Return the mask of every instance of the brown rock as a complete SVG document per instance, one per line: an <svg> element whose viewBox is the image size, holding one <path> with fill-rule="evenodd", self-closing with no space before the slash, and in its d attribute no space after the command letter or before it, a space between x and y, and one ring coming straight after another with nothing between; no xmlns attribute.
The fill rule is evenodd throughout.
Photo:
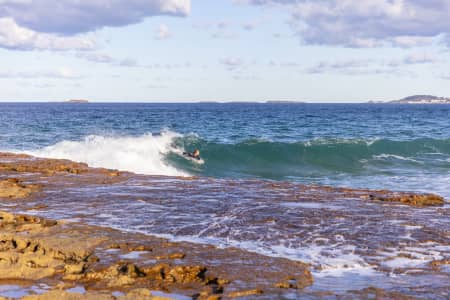
<svg viewBox="0 0 450 300"><path fill-rule="evenodd" d="M64 270L66 274L80 274L84 272L86 266L85 263L79 263L77 264L67 264L64 266Z"/></svg>
<svg viewBox="0 0 450 300"><path fill-rule="evenodd" d="M227 295L228 297L233 298L245 297L255 295L259 295L263 294L263 291L258 289L253 289L255 290L238 291L232 292Z"/></svg>
<svg viewBox="0 0 450 300"><path fill-rule="evenodd" d="M0 181L0 198L10 198L14 199L25 198L29 196L40 189L40 187L36 185L26 185L21 182L21 180L14 178L3 180Z"/></svg>
<svg viewBox="0 0 450 300"><path fill-rule="evenodd" d="M64 291L55 291L57 290L45 293L41 295L31 295L23 297L22 300L78 300L113 300L116 298L111 295L92 293L80 294L82 293L71 293Z"/></svg>
<svg viewBox="0 0 450 300"><path fill-rule="evenodd" d="M160 260L167 259L171 260L178 259L184 259L186 255L183 253L172 253L174 254L170 254L161 256L157 256L156 259Z"/></svg>
<svg viewBox="0 0 450 300"><path fill-rule="evenodd" d="M204 282L205 278L205 274L207 270L205 267L199 266L179 266L170 270L168 274L167 275L166 280L179 283Z"/></svg>
<svg viewBox="0 0 450 300"><path fill-rule="evenodd" d="M395 193L384 193L382 194L370 194L369 197L372 200L376 200L386 202L398 202L409 205L418 207L429 206L443 206L445 203L444 198L440 196L431 194L417 194Z"/></svg>

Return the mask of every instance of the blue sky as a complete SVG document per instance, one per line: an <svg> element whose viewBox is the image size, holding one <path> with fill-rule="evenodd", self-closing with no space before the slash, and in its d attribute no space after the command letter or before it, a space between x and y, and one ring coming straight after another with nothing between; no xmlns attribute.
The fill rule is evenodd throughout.
<svg viewBox="0 0 450 300"><path fill-rule="evenodd" d="M391 100L414 94L430 94L450 97L449 49L450 45L450 0L185 0L92 0L88 1L62 0L57 2L46 0L0 0L0 101L61 101L71 98L81 98L96 101L128 102L195 101L252 101L283 100L317 102L352 102L374 100Z"/></svg>

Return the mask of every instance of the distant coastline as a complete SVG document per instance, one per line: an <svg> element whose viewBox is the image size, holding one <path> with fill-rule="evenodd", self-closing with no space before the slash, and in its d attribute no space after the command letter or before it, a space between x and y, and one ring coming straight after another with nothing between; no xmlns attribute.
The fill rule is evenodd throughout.
<svg viewBox="0 0 450 300"><path fill-rule="evenodd" d="M64 102L68 103L89 103L89 100L83 99L71 99Z"/></svg>
<svg viewBox="0 0 450 300"><path fill-rule="evenodd" d="M306 102L297 101L281 100L271 100L264 102L267 104L303 104Z"/></svg>
<svg viewBox="0 0 450 300"><path fill-rule="evenodd" d="M450 104L450 98L440 97L429 95L414 95L398 100L394 100L387 103L398 104Z"/></svg>

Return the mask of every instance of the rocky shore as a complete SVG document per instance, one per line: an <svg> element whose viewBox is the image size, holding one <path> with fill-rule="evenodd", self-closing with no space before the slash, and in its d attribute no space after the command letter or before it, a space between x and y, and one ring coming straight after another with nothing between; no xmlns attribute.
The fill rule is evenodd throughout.
<svg viewBox="0 0 450 300"><path fill-rule="evenodd" d="M85 224L83 214L74 219L56 220L42 217L49 204L44 200L50 197L58 197L62 203L71 195L57 192L64 189L75 189L93 185L97 186L107 186L132 180L139 175L110 170L90 168L84 164L61 160L40 159L28 156L3 153L0 157L0 199L2 206L0 213L0 296L3 286L10 287L18 293L6 297L29 299L212 299L251 298L271 299L291 296L295 298L305 289L305 296L312 298L333 297L333 291L316 291L307 289L314 283L311 264L282 258L262 255L236 248L220 248L210 245L171 241L157 237ZM393 203L418 209L430 207L444 207L445 200L437 195L333 188L329 187L301 186L293 201L321 201L335 197L368 201L378 205ZM399 292L392 292L374 288L368 288L347 293L350 299L414 299ZM447 276L443 270L449 263L449 257L434 261L423 272L434 271ZM263 187L268 190L286 189L288 184L266 182ZM196 178L183 178L179 184L181 190ZM268 216L260 222L278 222ZM130 218L134 218L133 211L123 211ZM449 233L439 233L444 241Z"/></svg>
<svg viewBox="0 0 450 300"><path fill-rule="evenodd" d="M247 295L256 295L266 293L276 293L277 289L294 288L298 290L312 284L312 277L307 265L293 262L283 259L269 258L236 249L215 249L214 247L183 243L171 243L166 240L142 235L132 235L115 230L76 223L61 222L37 217L0 212L0 283L5 280L22 285L28 282L44 284L51 287L52 291L42 295L30 296L24 299L40 299L57 298L84 299L88 296L97 299L151 299L152 291L163 291L169 294L188 295L197 299L218 299L223 296L231 298ZM80 294L64 292L81 285L87 292ZM259 273L255 279L255 270Z"/></svg>

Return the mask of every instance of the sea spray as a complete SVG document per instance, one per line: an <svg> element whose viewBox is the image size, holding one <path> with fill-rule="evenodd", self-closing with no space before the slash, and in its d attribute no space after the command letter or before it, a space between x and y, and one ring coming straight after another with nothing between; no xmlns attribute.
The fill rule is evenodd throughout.
<svg viewBox="0 0 450 300"><path fill-rule="evenodd" d="M88 164L93 167L100 167L116 169L133 172L140 174L176 176L187 176L187 173L179 170L169 164L165 159L165 155L169 153L172 149L172 143L173 139L181 135L169 131L165 131L160 134L155 135L151 134L147 134L135 137L129 136L103 136L91 135L86 137L80 141L62 141L50 146L34 151L26 152L32 155L49 158L68 159L79 162L83 162Z"/></svg>
<svg viewBox="0 0 450 300"><path fill-rule="evenodd" d="M283 142L257 138L231 142L209 139L194 133L184 134L168 130L155 134L149 133L137 136L102 135L90 135L78 140L66 140L58 142L53 145L25 152L29 154L42 157L68 159L86 163L93 167L104 167L148 175L189 176L193 175L220 178L256 178L294 181L309 184L319 184L381 189L407 190L423 192L434 192L447 197L449 195L447 186L450 179L450 139L421 138L409 140L369 139L319 138L294 142ZM182 152L196 149L200 149L203 163L197 163L184 157Z"/></svg>
<svg viewBox="0 0 450 300"><path fill-rule="evenodd" d="M146 134L138 136L109 136L89 135L78 141L65 140L44 148L26 152L33 155L42 157L68 159L86 163L92 166L118 169L142 174L155 175L181 176L192 174L215 177L242 178L252 177L281 180L296 178L300 180L339 174L353 176L401 173L405 174L413 172L417 174L431 170L447 174L450 169L450 139L420 139L401 141L382 139L373 140L355 139L314 139L305 141L289 142L270 141L262 139L250 139L232 143L207 140L193 133L185 135L164 129L160 134ZM196 164L182 156L182 152L201 149L201 156L205 164Z"/></svg>

